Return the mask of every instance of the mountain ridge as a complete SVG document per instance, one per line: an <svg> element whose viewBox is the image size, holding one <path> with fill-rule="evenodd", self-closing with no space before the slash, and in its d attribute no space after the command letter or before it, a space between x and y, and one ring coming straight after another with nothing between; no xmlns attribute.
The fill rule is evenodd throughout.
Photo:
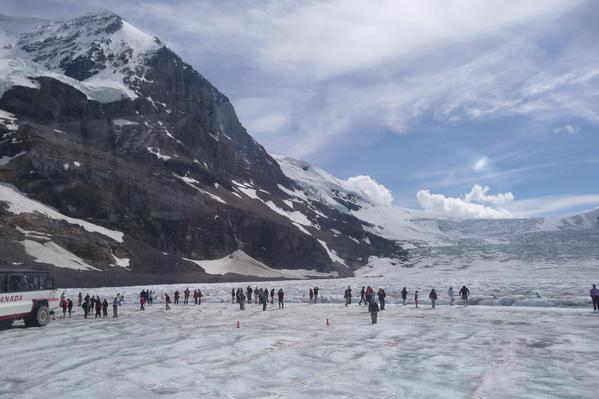
<svg viewBox="0 0 599 399"><path fill-rule="evenodd" d="M0 65L0 135L0 179L21 195L26 195L71 218L76 218L124 233L122 243L49 217L51 213L12 213L15 197L0 197L5 206L1 211L0 248L13 247L0 261L9 266L15 262L53 268L64 285L74 284L73 272L59 264L43 260L67 255L92 267L78 272L77 283L96 277L102 269L105 283L118 284L124 281L169 281L182 278L200 281L217 278L240 278L240 274L216 278L189 260L220 259L239 251L270 268L314 270L317 275L350 276L372 256L404 257L405 252L396 242L365 231L365 222L313 199L293 197L299 186L282 172L277 162L248 133L240 123L228 98L161 42L143 33L141 51L122 37L137 30L116 15L107 13L58 22L47 22L30 32L3 41L4 58ZM355 242L331 230L343 231L368 238L368 242Z"/></svg>

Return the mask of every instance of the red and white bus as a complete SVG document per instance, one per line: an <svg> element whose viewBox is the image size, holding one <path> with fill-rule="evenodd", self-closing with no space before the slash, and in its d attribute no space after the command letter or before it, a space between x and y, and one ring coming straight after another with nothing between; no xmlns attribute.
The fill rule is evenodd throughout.
<svg viewBox="0 0 599 399"><path fill-rule="evenodd" d="M0 329L10 328L14 320L23 319L27 327L41 327L47 325L51 315L58 306L58 300L52 274L48 271L34 270L22 270L0 269Z"/></svg>

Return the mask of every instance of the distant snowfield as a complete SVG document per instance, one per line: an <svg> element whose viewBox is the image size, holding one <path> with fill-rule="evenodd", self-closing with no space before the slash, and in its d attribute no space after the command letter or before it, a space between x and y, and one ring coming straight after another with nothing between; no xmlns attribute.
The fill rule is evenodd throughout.
<svg viewBox="0 0 599 399"><path fill-rule="evenodd" d="M146 312L139 312L136 305L129 303L120 308L120 319L84 320L78 307L72 319L57 319L42 329L24 329L17 326L0 333L0 352L6 361L0 362L0 398L25 398L58 397L63 399L89 397L198 398L335 398L354 397L391 398L594 398L599 389L597 362L599 354L599 316L586 309L442 306L437 308L390 305L379 316L379 324L371 325L365 307L354 304L347 308L337 303L311 305L303 303L288 304L283 311L271 304L265 313L255 304L248 305L246 312L240 312L237 305L217 300L210 295L229 290L232 286L221 285L219 291L207 285L202 286L215 302L199 305L173 305L169 312L160 305L148 306ZM105 289L112 295L124 289Z"/></svg>

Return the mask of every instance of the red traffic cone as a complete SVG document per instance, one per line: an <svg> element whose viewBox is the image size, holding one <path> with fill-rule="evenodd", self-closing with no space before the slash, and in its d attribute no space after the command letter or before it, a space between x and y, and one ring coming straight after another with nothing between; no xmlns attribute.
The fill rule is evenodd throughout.
<svg viewBox="0 0 599 399"><path fill-rule="evenodd" d="M326 325L329 326L330 324L329 325L329 320L327 317L326 321Z"/></svg>
<svg viewBox="0 0 599 399"><path fill-rule="evenodd" d="M240 328L240 323L238 319L236 326L236 328Z"/></svg>

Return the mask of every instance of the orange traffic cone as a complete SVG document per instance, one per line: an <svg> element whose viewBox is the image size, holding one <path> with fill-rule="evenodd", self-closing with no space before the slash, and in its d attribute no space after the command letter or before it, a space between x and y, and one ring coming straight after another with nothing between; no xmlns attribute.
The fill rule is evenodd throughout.
<svg viewBox="0 0 599 399"><path fill-rule="evenodd" d="M240 323L238 319L236 326L236 328L240 328Z"/></svg>
<svg viewBox="0 0 599 399"><path fill-rule="evenodd" d="M329 320L327 317L326 321L326 325L329 326L330 324L329 325Z"/></svg>

